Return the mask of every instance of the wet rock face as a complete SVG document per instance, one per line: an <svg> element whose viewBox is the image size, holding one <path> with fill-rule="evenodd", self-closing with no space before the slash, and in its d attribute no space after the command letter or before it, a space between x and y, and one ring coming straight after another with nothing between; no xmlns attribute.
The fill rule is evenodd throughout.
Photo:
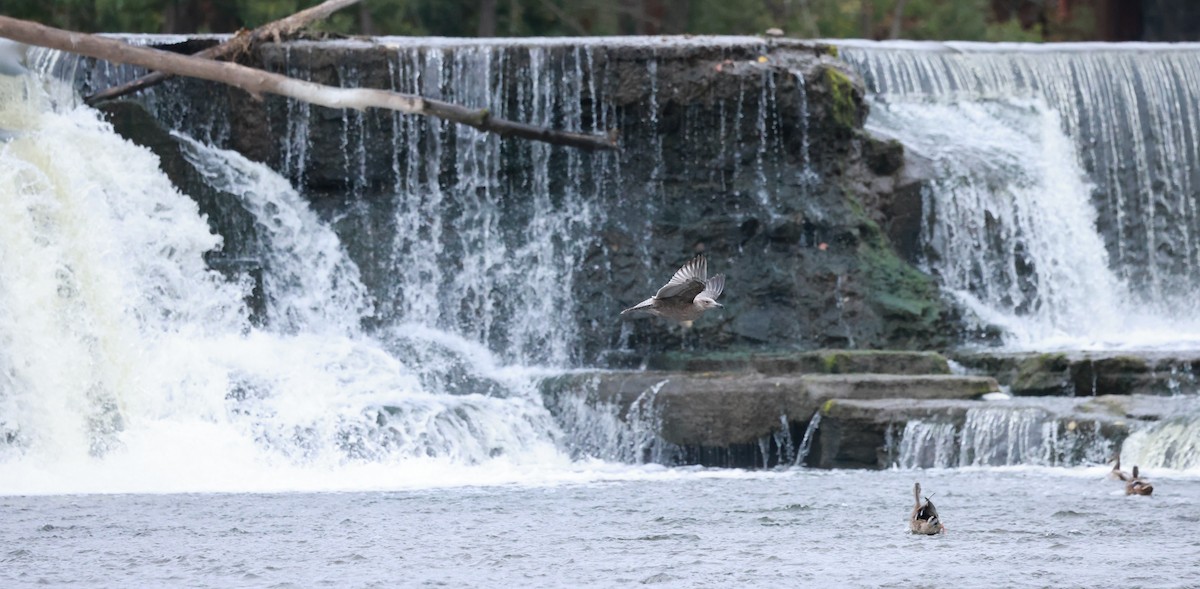
<svg viewBox="0 0 1200 589"><path fill-rule="evenodd" d="M256 65L325 84L393 89L488 109L497 116L560 128L619 133L620 153L591 153L481 135L469 129L389 112L336 111L270 97L260 103L230 93L238 114L223 143L288 175L341 235L377 302L375 322L418 320L411 293L423 282L437 282L425 297L438 297L441 326L483 338L494 349L526 349L516 359L562 361L536 355L554 343L528 344L510 317L543 312L533 295L512 296L514 281L530 290L563 289L549 307L575 307L534 319L565 343L570 364L628 365L667 348L724 349L732 345L772 349L943 347L956 338L955 317L930 279L912 266L919 230L920 186L897 143L872 139L861 128L866 115L861 84L824 46L787 41L677 39L635 43L436 46L390 46L367 42L267 44L249 59ZM708 313L687 333L659 319L621 320L618 312L650 295L696 252L708 255L710 272L727 274L724 309ZM402 276L420 266L445 269L444 276ZM463 273L480 272L479 280L464 285Z"/></svg>
<svg viewBox="0 0 1200 589"><path fill-rule="evenodd" d="M813 438L809 464L821 468L919 468L1034 464L1056 466L1105 463L1117 452L1130 432L1179 408L1181 404L1165 397L1098 397L1093 401L1063 397L998 401L887 399L839 399L822 406L819 432Z"/></svg>
<svg viewBox="0 0 1200 589"><path fill-rule="evenodd" d="M1189 353L1172 354L1168 353L1133 356L1110 353L1005 353L965 352L956 355L955 360L971 371L995 376L1000 383L1010 387L1012 394L1019 396L1067 396L1090 397L1108 395L1173 395L1196 386L1200 369L1200 359Z"/></svg>
<svg viewBox="0 0 1200 589"><path fill-rule="evenodd" d="M748 468L798 464L828 468L858 467L881 468L891 465L884 459L886 430L893 421L873 414L848 419L840 404L847 400L878 401L901 407L936 401L974 399L997 390L995 380L985 377L919 374L872 374L879 364L864 362L855 364L813 366L814 371L766 374L752 370L727 372L612 371L564 375L544 380L540 386L547 406L573 441L585 440L580 454L639 461L650 460L634 450L651 449L652 459L663 463ZM606 418L583 414L605 415L617 427L601 441L589 431ZM820 412L820 428L809 432L813 414ZM794 359L801 365L809 360L803 356ZM834 370L853 371L835 375Z"/></svg>
<svg viewBox="0 0 1200 589"><path fill-rule="evenodd" d="M711 269L728 273L726 308L698 323L691 346L718 350L733 345L816 347L925 347L945 344L947 315L931 283L898 257L881 225L899 201L883 194L895 187L902 153L892 144L869 160L863 157L864 145L874 144L860 129L866 114L860 87L827 56L805 48L763 50L767 62L760 62L753 52L719 60L701 53L681 54L677 61L657 61L658 86L679 90L659 96L658 114L647 117L645 106L633 98L627 103L623 128L639 141L626 143L633 160L622 164L622 174L651 181L628 183L628 199L662 203L649 216L609 217L607 234L615 238L589 252L590 259L612 262L615 270L606 284L618 286L617 299L636 302L657 288L680 262L695 252L709 254ZM679 336L662 322L651 320L634 324L626 344L639 351L674 347ZM577 294L585 298L604 297L603 284L589 284ZM644 72L645 61L630 60L625 67ZM654 116L661 121L658 130L643 123ZM652 157L633 155L653 145ZM906 203L920 214L920 199Z"/></svg>

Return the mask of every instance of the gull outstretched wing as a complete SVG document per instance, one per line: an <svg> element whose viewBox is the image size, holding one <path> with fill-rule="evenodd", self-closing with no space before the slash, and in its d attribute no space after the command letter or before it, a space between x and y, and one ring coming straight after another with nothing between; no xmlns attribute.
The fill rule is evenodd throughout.
<svg viewBox="0 0 1200 589"><path fill-rule="evenodd" d="M705 283L704 289L695 297L705 296L714 300L718 298L723 291L725 282L725 278L723 274L718 274L708 279Z"/></svg>
<svg viewBox="0 0 1200 589"><path fill-rule="evenodd" d="M675 297L684 297L691 300L705 288L705 282L707 278L707 262L703 255L698 255L680 268L668 282L655 293L655 298L660 299Z"/></svg>

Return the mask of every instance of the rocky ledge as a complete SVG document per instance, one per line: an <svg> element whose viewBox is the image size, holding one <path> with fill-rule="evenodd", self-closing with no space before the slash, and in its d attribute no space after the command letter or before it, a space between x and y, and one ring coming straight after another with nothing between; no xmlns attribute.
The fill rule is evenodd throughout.
<svg viewBox="0 0 1200 589"><path fill-rule="evenodd" d="M1001 353L978 351L954 354L954 360L971 373L992 375L1015 396L1053 396L1057 395L1080 396L1145 394L1176 394L1184 390L1195 390L1197 382L1196 374L1200 367L1200 356L1193 352L1184 354L1156 352L1152 353L1076 352L1036 353Z"/></svg>
<svg viewBox="0 0 1200 589"><path fill-rule="evenodd" d="M1173 394L1179 382L1192 378L1192 361L1186 358L1078 355L1048 362L1046 354L971 354L969 365L976 374L949 374L950 363L941 354L887 351L872 352L824 350L809 352L670 354L649 358L650 371L581 371L546 379L540 386L547 405L568 433L576 452L612 459L726 467L756 468L795 465L825 468L943 467L1020 464L1074 465L1104 463L1117 453L1130 433L1195 409L1197 397ZM1039 374L1043 382L1085 372L1092 369L1088 388L1064 386L1048 397L1044 388L1020 388Z"/></svg>
<svg viewBox="0 0 1200 589"><path fill-rule="evenodd" d="M788 355L781 353L720 359L725 367L752 368L721 372L649 371L594 371L573 373L543 380L541 389L548 407L581 444L580 452L608 454L612 458L659 459L677 463L732 467L768 467L797 461L810 422L819 409L836 401L901 399L927 401L977 399L1000 390L992 377L901 373L906 365L947 373L945 359L933 354L886 352L876 353L825 351ZM580 431L596 422L597 414L606 414L630 431L616 431L601 439ZM641 449L612 448L618 437L625 440L644 438ZM896 360L914 360L912 364Z"/></svg>
<svg viewBox="0 0 1200 589"><path fill-rule="evenodd" d="M1082 398L1006 398L983 401L892 399L847 399L828 402L820 408L818 434L813 438L806 464L823 468L856 468L989 466L1024 464L1070 465L1105 463L1118 453L1125 439L1137 429L1195 407L1195 398L1139 395L1126 396L1108 395Z"/></svg>

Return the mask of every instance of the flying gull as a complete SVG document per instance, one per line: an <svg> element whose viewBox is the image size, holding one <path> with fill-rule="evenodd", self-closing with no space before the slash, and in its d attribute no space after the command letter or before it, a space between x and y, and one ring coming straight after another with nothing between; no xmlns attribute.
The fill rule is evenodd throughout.
<svg viewBox="0 0 1200 589"><path fill-rule="evenodd" d="M647 313L669 319L688 327L706 311L723 305L716 302L724 287L724 275L720 274L707 278L707 261L703 255L698 255L678 269L672 278L651 297L634 306L622 311L622 315L635 311Z"/></svg>

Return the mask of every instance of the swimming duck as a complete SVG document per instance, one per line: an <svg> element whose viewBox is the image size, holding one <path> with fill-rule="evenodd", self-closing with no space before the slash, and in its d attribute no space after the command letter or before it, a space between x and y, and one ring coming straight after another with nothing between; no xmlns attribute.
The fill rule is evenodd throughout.
<svg viewBox="0 0 1200 589"><path fill-rule="evenodd" d="M910 521L910 531L914 534L934 535L944 532L945 528L941 523L935 507L927 496L922 505L921 498L921 488L919 483L914 483L914 498L915 502Z"/></svg>
<svg viewBox="0 0 1200 589"><path fill-rule="evenodd" d="M1145 481L1140 477L1138 467L1135 465L1132 470L1132 477L1126 484L1125 491L1126 495L1143 495L1150 496L1153 492L1153 485Z"/></svg>

